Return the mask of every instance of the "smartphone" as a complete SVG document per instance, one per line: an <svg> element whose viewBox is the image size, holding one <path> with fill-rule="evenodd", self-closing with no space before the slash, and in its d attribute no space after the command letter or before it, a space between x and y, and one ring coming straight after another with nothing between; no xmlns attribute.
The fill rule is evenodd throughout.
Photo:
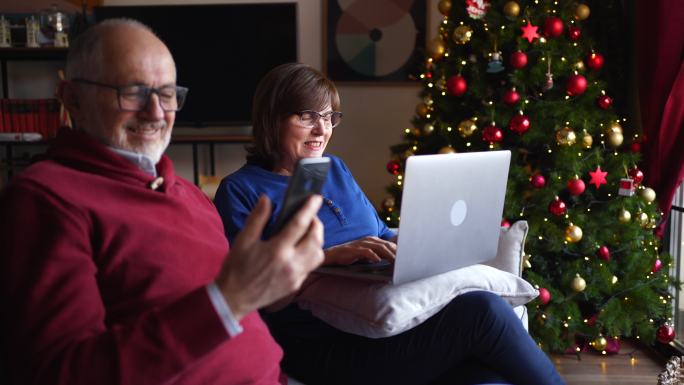
<svg viewBox="0 0 684 385"><path fill-rule="evenodd" d="M303 158L298 161L292 176L289 182L281 209L277 217L270 235L277 234L303 205L310 196L320 193L326 180L330 164L330 158L326 157L319 157L317 158Z"/></svg>

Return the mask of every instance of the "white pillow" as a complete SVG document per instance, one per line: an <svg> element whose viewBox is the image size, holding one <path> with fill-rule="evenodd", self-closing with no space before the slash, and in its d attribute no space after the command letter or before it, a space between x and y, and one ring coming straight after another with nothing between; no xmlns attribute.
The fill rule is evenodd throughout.
<svg viewBox="0 0 684 385"><path fill-rule="evenodd" d="M299 306L312 312L314 316L343 331L372 338L381 338L398 334L418 325L439 311L457 295L478 290L490 291L499 295L514 307L525 304L538 296L538 292L526 281L516 275L485 265L474 265L420 280L399 285L395 285L320 274L313 274L297 299ZM514 264L519 269L522 251L522 245L527 232L527 223L519 221L507 230L502 230L497 257L489 263L496 265Z"/></svg>
<svg viewBox="0 0 684 385"><path fill-rule="evenodd" d="M492 260L482 263L501 270L512 273L518 276L522 276L522 257L524 254L524 246L528 229L528 223L523 220L517 221L508 228L501 228L501 231L498 244L497 256Z"/></svg>
<svg viewBox="0 0 684 385"><path fill-rule="evenodd" d="M320 274L316 274L297 299L301 308L311 310L314 316L343 331L372 338L380 338L398 334L421 323L440 310L457 295L477 290L489 291L500 295L513 306L522 305L537 297L538 293L528 282L512 274L484 265L474 265L420 280L398 285L359 280Z"/></svg>

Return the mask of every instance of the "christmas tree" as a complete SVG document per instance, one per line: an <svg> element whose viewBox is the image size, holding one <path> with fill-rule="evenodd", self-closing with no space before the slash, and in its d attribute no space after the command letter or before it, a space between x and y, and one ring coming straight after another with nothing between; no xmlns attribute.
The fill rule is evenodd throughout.
<svg viewBox="0 0 684 385"><path fill-rule="evenodd" d="M512 155L502 227L520 219L528 221L524 277L539 289L541 295L528 305L530 332L543 349L551 351L579 351L588 345L598 351L617 352L621 337L634 337L648 342L673 340L671 287L678 284L669 275L670 256L662 252L653 231L659 219L654 190L641 184L644 175L639 168L639 135L626 142L623 127L631 124L615 110L612 97L601 74L604 58L583 27L591 12L589 5L574 1L531 0L527 1L441 0L438 5L442 18L437 37L428 43L424 65L419 76L424 86L411 127L405 130L403 142L394 146L386 169L397 178L387 191L392 195L382 202L381 216L392 226L398 225L404 162L411 155L509 149Z"/></svg>

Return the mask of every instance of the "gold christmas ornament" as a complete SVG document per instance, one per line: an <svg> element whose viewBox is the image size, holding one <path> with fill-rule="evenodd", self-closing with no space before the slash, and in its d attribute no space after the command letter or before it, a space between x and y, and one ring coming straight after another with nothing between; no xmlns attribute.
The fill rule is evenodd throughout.
<svg viewBox="0 0 684 385"><path fill-rule="evenodd" d="M579 293L580 292L584 291L586 287L586 281L578 274L577 273L575 279L574 277L571 283L571 287L574 291Z"/></svg>
<svg viewBox="0 0 684 385"><path fill-rule="evenodd" d="M590 149L592 147L593 143L593 138L585 129L583 132L582 143L582 147L586 149Z"/></svg>
<svg viewBox="0 0 684 385"><path fill-rule="evenodd" d="M416 107L416 114L420 116L421 117L425 118L426 116L429 112L429 108L427 104L423 103L419 103Z"/></svg>
<svg viewBox="0 0 684 385"><path fill-rule="evenodd" d="M468 43L472 36L473 32L472 28L466 25L461 25L455 28L452 36L453 40L456 44L462 45Z"/></svg>
<svg viewBox="0 0 684 385"><path fill-rule="evenodd" d="M427 135L431 134L435 129L434 125L430 123L426 123L423 127L423 128L422 132Z"/></svg>
<svg viewBox="0 0 684 385"><path fill-rule="evenodd" d="M432 59L437 60L441 58L446 51L446 46L443 40L439 37L434 37L427 45L426 50Z"/></svg>
<svg viewBox="0 0 684 385"><path fill-rule="evenodd" d="M648 225L650 220L648 214L647 214L643 212L639 212L638 214L637 212L636 218L637 222L643 227L649 226Z"/></svg>
<svg viewBox="0 0 684 385"><path fill-rule="evenodd" d="M623 134L623 129L621 125L617 122L611 122L608 126L604 131L604 134L608 135L611 133L616 132L622 134Z"/></svg>
<svg viewBox="0 0 684 385"><path fill-rule="evenodd" d="M569 146L573 145L576 141L576 135L572 128L566 126L556 132L556 141L558 145L565 146Z"/></svg>
<svg viewBox="0 0 684 385"><path fill-rule="evenodd" d="M645 200L647 202L651 202L655 201L656 197L656 193L655 192L652 188L646 187L640 191L640 195L644 201Z"/></svg>
<svg viewBox="0 0 684 385"><path fill-rule="evenodd" d="M519 4L515 1L507 1L504 6L503 11L505 15L508 19L514 19L518 16L520 12L520 8Z"/></svg>
<svg viewBox="0 0 684 385"><path fill-rule="evenodd" d="M591 343L592 347L598 351L602 351L606 348L608 343L605 337L601 336L599 336Z"/></svg>
<svg viewBox="0 0 684 385"><path fill-rule="evenodd" d="M623 134L619 132L610 132L608 135L608 142L611 147L616 148L620 146L623 143L624 139Z"/></svg>
<svg viewBox="0 0 684 385"><path fill-rule="evenodd" d="M395 199L392 197L386 197L382 202L382 206L386 209L391 209L395 207Z"/></svg>
<svg viewBox="0 0 684 385"><path fill-rule="evenodd" d="M444 78L439 78L435 83L436 88L441 91L446 91L446 81Z"/></svg>
<svg viewBox="0 0 684 385"><path fill-rule="evenodd" d="M438 4L438 9L441 14L445 16L448 16L450 11L452 7L452 1L450 0L440 0Z"/></svg>
<svg viewBox="0 0 684 385"><path fill-rule="evenodd" d="M412 128L411 129L411 135L415 137L420 137L422 133L423 132L419 129L415 127L414 127Z"/></svg>
<svg viewBox="0 0 684 385"><path fill-rule="evenodd" d="M578 3L575 7L574 11L574 15L573 15L576 20L584 20L588 18L590 14L590 8L586 4Z"/></svg>
<svg viewBox="0 0 684 385"><path fill-rule="evenodd" d="M460 135L465 138L471 136L477 129L476 123L471 119L467 119L462 121L458 125L457 129Z"/></svg>
<svg viewBox="0 0 684 385"><path fill-rule="evenodd" d="M585 66L585 65L583 60L579 60L573 67L579 71L580 71L584 70Z"/></svg>
<svg viewBox="0 0 684 385"><path fill-rule="evenodd" d="M618 221L623 224L629 223L631 219L631 213L627 210L623 208L620 211L618 214Z"/></svg>
<svg viewBox="0 0 684 385"><path fill-rule="evenodd" d="M571 223L566 227L565 232L565 240L571 243L575 243L580 241L582 238L583 234L582 229L578 226Z"/></svg>
<svg viewBox="0 0 684 385"><path fill-rule="evenodd" d="M448 146L443 147L437 152L440 154L447 154L456 153L456 150L452 147L450 145Z"/></svg>

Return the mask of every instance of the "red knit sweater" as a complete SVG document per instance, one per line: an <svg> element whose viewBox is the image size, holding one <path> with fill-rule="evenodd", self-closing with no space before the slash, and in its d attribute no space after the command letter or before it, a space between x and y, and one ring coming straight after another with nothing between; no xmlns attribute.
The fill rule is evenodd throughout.
<svg viewBox="0 0 684 385"><path fill-rule="evenodd" d="M156 191L149 187L153 179L131 163L80 132L69 132L58 137L46 160L32 166L13 178L0 200L0 297L2 309L2 339L6 368L15 384L193 384L277 384L280 377L279 363L282 353L257 314L253 312L241 321L245 331L231 340L206 294L205 285L215 278L228 251L221 221L212 204L196 187L175 175L171 161L164 156L156 168L165 181Z"/></svg>

